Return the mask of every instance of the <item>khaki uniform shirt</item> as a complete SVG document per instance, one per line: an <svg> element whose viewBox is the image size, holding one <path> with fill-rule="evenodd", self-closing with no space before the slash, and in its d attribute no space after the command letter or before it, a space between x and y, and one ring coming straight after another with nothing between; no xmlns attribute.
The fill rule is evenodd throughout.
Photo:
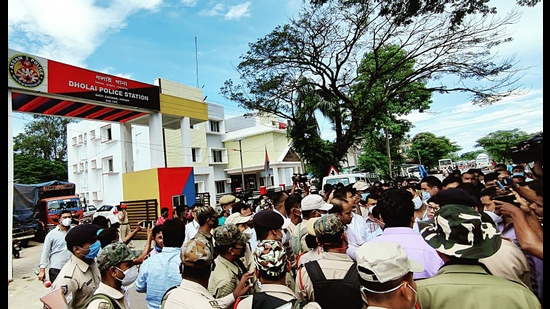
<svg viewBox="0 0 550 309"><path fill-rule="evenodd" d="M65 297L70 309L77 309L82 308L98 287L101 281L100 271L95 261L89 264L78 258L72 254L70 259L62 268L57 278L53 283L51 287L53 289L61 287L65 288Z"/></svg>
<svg viewBox="0 0 550 309"><path fill-rule="evenodd" d="M184 278L179 286L168 293L166 300L161 309L176 309L180 308L199 309L224 308L229 308L235 301L233 294L231 293L222 298L216 299L213 296L208 290L198 283L185 279Z"/></svg>
<svg viewBox="0 0 550 309"><path fill-rule="evenodd" d="M261 292L264 292L270 296L276 297L282 300L286 301L290 301L294 299L298 299L298 297L291 289L284 285L276 284L262 284L262 288ZM254 295L251 295L244 298L240 301L236 307L236 309L252 309L253 299ZM315 302L308 302L303 308L316 308L320 309L321 308L319 304Z"/></svg>
<svg viewBox="0 0 550 309"><path fill-rule="evenodd" d="M126 300L125 296L123 292L115 289L103 283L100 283L99 287L93 294L104 294L111 298L112 302L117 304L120 308L124 309L128 309L130 308ZM89 305L85 308L90 309L110 309L114 308L110 303L103 299L95 299L89 303Z"/></svg>
<svg viewBox="0 0 550 309"><path fill-rule="evenodd" d="M209 292L216 298L220 298L227 295L232 293L235 289L241 278L243 273L240 269L236 264L231 262L222 256L218 256L214 261L216 266L209 279L208 288Z"/></svg>
<svg viewBox="0 0 550 309"><path fill-rule="evenodd" d="M479 262L483 263L490 270L493 275L516 281L524 284L526 287L531 288L531 280L529 263L523 251L510 239L503 237L501 246L497 252L490 257L479 259Z"/></svg>
<svg viewBox="0 0 550 309"><path fill-rule="evenodd" d="M321 258L317 261L324 274L327 279L343 279L347 272L354 262L346 253L321 252ZM303 264L299 269L296 277L295 288L296 294L309 301L315 301L313 286L310 278Z"/></svg>

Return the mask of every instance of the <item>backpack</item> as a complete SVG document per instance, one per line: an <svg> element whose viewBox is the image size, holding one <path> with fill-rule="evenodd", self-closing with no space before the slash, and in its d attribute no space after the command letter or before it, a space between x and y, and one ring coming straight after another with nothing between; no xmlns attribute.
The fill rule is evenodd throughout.
<svg viewBox="0 0 550 309"><path fill-rule="evenodd" d="M317 261L315 260L305 263L304 265L311 280L313 285L314 295L315 300L323 309L342 308L351 309L362 308L363 304L360 289L360 283L355 261L351 266L343 279L327 279L323 273Z"/></svg>
<svg viewBox="0 0 550 309"><path fill-rule="evenodd" d="M106 294L98 293L99 294L94 294L85 304L83 307L83 308L87 308L88 306L93 300L100 299L107 301L110 305L110 308L119 309L121 309L121 307L108 296Z"/></svg>

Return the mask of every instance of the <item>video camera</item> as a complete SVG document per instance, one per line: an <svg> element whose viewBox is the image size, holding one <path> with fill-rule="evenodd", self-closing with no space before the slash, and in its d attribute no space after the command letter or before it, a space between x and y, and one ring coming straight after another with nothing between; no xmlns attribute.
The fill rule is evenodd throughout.
<svg viewBox="0 0 550 309"><path fill-rule="evenodd" d="M308 178L307 174L295 174L297 173L293 174L292 179L294 183L300 183L305 184L308 180Z"/></svg>
<svg viewBox="0 0 550 309"><path fill-rule="evenodd" d="M540 133L529 139L518 143L514 146L511 147L511 158L514 163L529 163L534 161L538 161L542 160L543 148L543 135L544 134Z"/></svg>

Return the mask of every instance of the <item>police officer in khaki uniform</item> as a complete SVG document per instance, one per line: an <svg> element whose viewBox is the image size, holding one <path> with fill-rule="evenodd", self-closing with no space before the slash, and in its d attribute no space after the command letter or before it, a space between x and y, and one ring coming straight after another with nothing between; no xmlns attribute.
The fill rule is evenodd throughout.
<svg viewBox="0 0 550 309"><path fill-rule="evenodd" d="M123 287L127 287L133 283L137 277L138 273L137 265L134 265L133 260L136 256L127 245L121 242L106 245L98 256L96 260L98 267L101 272L101 282L94 294L93 298L86 307L88 309L113 309L115 308L126 309L130 308L128 300L125 296L125 291Z"/></svg>
<svg viewBox="0 0 550 309"><path fill-rule="evenodd" d="M291 271L291 263L288 259L286 250L281 242L276 240L263 240L258 245L254 253L255 274L261 284L261 293L257 293L239 298L234 308L239 309L247 309L254 308L259 306L266 309L276 308L280 308L281 305L299 301L299 298L292 289L287 286L285 278L287 273ZM321 308L316 302L310 302L299 308Z"/></svg>
<svg viewBox="0 0 550 309"><path fill-rule="evenodd" d="M210 308L229 308L234 302L236 298L248 292L251 286L245 284L252 276L248 273L244 274L234 290L223 298L215 299L213 295L209 292L207 288L212 269L215 265L213 262L213 253L207 240L202 237L195 237L184 244L180 253L182 273L182 281L179 286L171 290L167 291L161 303L161 309L172 309L191 308L195 309Z"/></svg>
<svg viewBox="0 0 550 309"><path fill-rule="evenodd" d="M329 214L315 221L313 225L314 230L317 237L317 241L323 248L321 256L317 261L326 279L343 279L350 268L354 265L354 261L345 253L348 246L348 242L347 237L344 231L344 225L338 216L334 214ZM295 291L305 299L309 301L315 301L313 285L311 280L304 265L298 268L295 284Z"/></svg>
<svg viewBox="0 0 550 309"><path fill-rule="evenodd" d="M215 249L219 255L214 261L216 266L209 279L208 285L208 289L214 297L219 298L226 296L234 291L243 274L250 273L240 258L244 256L248 240L248 236L240 231L235 224L224 224L214 230Z"/></svg>
<svg viewBox="0 0 550 309"><path fill-rule="evenodd" d="M62 268L57 278L53 283L51 289L62 288L65 298L70 309L77 308L82 308L98 287L101 281L100 272L95 260L101 246L96 234L99 228L93 224L82 224L74 227L68 232L65 238L68 250L72 253L70 260Z"/></svg>

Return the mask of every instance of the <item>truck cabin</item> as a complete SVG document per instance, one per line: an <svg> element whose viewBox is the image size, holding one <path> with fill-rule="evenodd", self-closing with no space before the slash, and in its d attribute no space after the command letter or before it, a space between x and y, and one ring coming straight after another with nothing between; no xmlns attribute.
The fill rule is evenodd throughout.
<svg viewBox="0 0 550 309"><path fill-rule="evenodd" d="M55 184L42 187L39 191L40 200L39 201L39 213L40 221L46 223L46 230L49 231L59 224L59 215L62 210L70 210L73 217L73 222L77 222L83 219L84 211L80 198L75 193L75 184L71 183L64 184Z"/></svg>

